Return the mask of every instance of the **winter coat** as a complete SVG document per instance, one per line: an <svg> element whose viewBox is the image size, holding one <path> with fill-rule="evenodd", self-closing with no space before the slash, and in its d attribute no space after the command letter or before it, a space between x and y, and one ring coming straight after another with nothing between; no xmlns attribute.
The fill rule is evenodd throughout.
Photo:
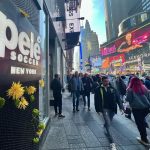
<svg viewBox="0 0 150 150"><path fill-rule="evenodd" d="M140 109L150 108L150 95L149 91L145 92L145 94L138 94L134 92L133 91L131 88L127 90L127 94L126 101L128 101L130 105L131 108Z"/></svg>
<svg viewBox="0 0 150 150"><path fill-rule="evenodd" d="M82 93L86 95L90 94L90 93L92 89L92 79L88 77L83 77L82 80L83 85L84 89L84 93Z"/></svg>
<svg viewBox="0 0 150 150"><path fill-rule="evenodd" d="M55 78L56 79L53 79L50 86L53 91L53 95L61 95L62 86L60 80Z"/></svg>
<svg viewBox="0 0 150 150"><path fill-rule="evenodd" d="M81 91L85 88L83 88L83 84L81 78L79 77L73 77L71 80L71 90L74 91Z"/></svg>
<svg viewBox="0 0 150 150"><path fill-rule="evenodd" d="M118 104L120 109L123 109L123 105L120 99L120 97L115 89L116 88L110 87L112 86L107 87L107 92L106 92L104 87L102 86L101 86L97 88L95 92L95 100L94 98L95 104L95 108L96 112L103 112L103 109L107 109L111 110L116 113L117 113L117 104Z"/></svg>

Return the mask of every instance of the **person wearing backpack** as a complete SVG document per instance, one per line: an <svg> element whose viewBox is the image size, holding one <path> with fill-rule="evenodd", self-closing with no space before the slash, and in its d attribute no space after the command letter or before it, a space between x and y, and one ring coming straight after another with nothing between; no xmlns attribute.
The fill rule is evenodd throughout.
<svg viewBox="0 0 150 150"><path fill-rule="evenodd" d="M135 120L136 125L139 131L141 137L137 137L137 140L141 143L146 146L150 146L150 143L147 137L147 133L146 130L147 124L145 120L145 117L148 115L150 107L150 100L149 91L141 81L138 77L133 77L127 89L127 94L126 101L128 101L132 110L133 115Z"/></svg>

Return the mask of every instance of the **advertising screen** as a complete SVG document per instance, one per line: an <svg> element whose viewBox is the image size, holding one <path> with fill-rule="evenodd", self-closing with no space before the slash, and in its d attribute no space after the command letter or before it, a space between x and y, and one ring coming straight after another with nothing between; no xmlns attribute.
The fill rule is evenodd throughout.
<svg viewBox="0 0 150 150"><path fill-rule="evenodd" d="M92 64L92 67L100 67L102 63L101 57L99 56L94 56L96 57L91 57L90 60Z"/></svg>
<svg viewBox="0 0 150 150"><path fill-rule="evenodd" d="M134 55L138 57L139 53L142 57L147 54L144 53L148 53L149 49L150 37L150 23L146 25L137 29L131 32L129 32L125 35L124 36L117 39L111 43L106 46L102 46L101 49L100 48L102 58L104 58L113 55L111 54L120 53L125 53L127 57L125 58L128 59L129 59L129 56Z"/></svg>

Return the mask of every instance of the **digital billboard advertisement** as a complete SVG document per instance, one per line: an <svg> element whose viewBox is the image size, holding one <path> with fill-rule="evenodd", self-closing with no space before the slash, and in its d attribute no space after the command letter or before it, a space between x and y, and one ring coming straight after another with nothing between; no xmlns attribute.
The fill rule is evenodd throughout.
<svg viewBox="0 0 150 150"><path fill-rule="evenodd" d="M115 58L115 61L118 62L121 57L122 60L122 65L125 64L128 66L133 65L131 66L136 66L134 69L137 67L140 68L139 66L145 66L145 68L150 68L148 67L150 64L150 23L149 23L133 31L129 32L125 35L121 37L106 45L102 45L100 49L101 56L103 60L102 67L103 68L109 68L112 64L112 58ZM113 63L114 65L114 60Z"/></svg>

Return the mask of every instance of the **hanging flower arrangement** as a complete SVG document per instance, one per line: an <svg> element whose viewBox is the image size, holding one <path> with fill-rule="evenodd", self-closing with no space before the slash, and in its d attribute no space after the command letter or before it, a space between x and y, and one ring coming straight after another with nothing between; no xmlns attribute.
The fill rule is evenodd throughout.
<svg viewBox="0 0 150 150"><path fill-rule="evenodd" d="M16 107L17 108L21 110L25 110L28 107L30 102L32 102L31 103L35 101L35 97L34 95L37 90L34 86L25 87L19 82L13 82L11 86L7 91L7 96L13 100ZM36 108L35 107L32 111L32 121L34 128L35 133L35 137L33 139L33 143L35 143L35 144L39 143L39 138L42 134L45 128L45 125L41 122L39 121L40 111ZM0 109L4 107L5 103L5 99L1 97L0 98ZM39 80L39 86L43 88L45 85L43 78L42 80Z"/></svg>
<svg viewBox="0 0 150 150"><path fill-rule="evenodd" d="M7 94L7 95L13 99L13 100L17 100L21 98L23 95L25 91L23 86L22 88L22 84L21 86L20 82L16 83L14 81L10 89L8 89Z"/></svg>
<svg viewBox="0 0 150 150"><path fill-rule="evenodd" d="M1 97L0 98L0 109L4 107L5 103L5 99Z"/></svg>
<svg viewBox="0 0 150 150"><path fill-rule="evenodd" d="M42 79L40 80L39 81L39 86L43 88L45 85L45 83L43 79Z"/></svg>

